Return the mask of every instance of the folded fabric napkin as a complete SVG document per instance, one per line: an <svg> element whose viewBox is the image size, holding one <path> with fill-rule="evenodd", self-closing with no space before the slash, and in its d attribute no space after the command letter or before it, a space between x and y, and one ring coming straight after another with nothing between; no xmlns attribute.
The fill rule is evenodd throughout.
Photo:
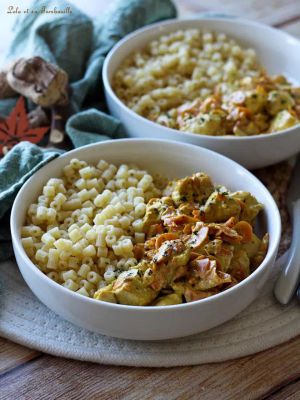
<svg viewBox="0 0 300 400"><path fill-rule="evenodd" d="M12 149L0 162L0 261L9 258L12 254L12 249L10 240L9 221L9 216L12 203L17 193L26 180L41 167L59 155L61 151L57 149L43 149L28 142L21 142Z"/></svg>
<svg viewBox="0 0 300 400"><path fill-rule="evenodd" d="M123 136L122 127L118 120L107 114L101 79L101 71L105 57L114 44L127 34L140 27L161 20L176 17L176 9L171 0L119 0L102 15L91 19L73 5L63 1L49 0L46 6L50 9L56 7L63 9L67 7L71 8L73 14L47 14L43 13L21 14L16 21L14 28L15 35L8 51L4 58L4 65L14 59L22 57L40 56L50 62L58 65L68 73L72 91L71 100L73 108L76 112L67 122L66 131L75 147L103 140L118 138ZM56 150L43 150L37 146L26 143L21 143L8 153L0 162L0 261L11 255L10 238L8 222L10 208L15 197L22 184L39 168L59 154ZM0 100L0 115L8 115L17 99ZM29 9L41 10L41 1L35 0Z"/></svg>

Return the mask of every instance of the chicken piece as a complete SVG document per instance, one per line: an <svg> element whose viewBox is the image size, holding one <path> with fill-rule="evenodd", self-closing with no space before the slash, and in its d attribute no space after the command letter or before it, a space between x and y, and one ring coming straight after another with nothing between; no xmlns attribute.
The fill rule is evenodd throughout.
<svg viewBox="0 0 300 400"><path fill-rule="evenodd" d="M237 220L233 217L232 216L229 220L224 223L211 223L207 226L209 226L209 234L214 236L216 239L220 239L225 242L231 244L238 244L242 242L243 238L243 236L238 233L229 223L232 220Z"/></svg>
<svg viewBox="0 0 300 400"><path fill-rule="evenodd" d="M162 263L167 263L171 261L173 265L177 265L177 258L182 256L182 255L187 249L184 243L179 239L174 239L176 240L168 240L164 242L163 243L159 248L159 249L156 255L154 256L153 261L156 264ZM180 261L179 260L179 265L182 265Z"/></svg>
<svg viewBox="0 0 300 400"><path fill-rule="evenodd" d="M186 202L180 204L177 209L179 214L183 214L189 216L193 216L196 209L197 211L198 207L198 204L193 202Z"/></svg>
<svg viewBox="0 0 300 400"><path fill-rule="evenodd" d="M228 274L221 271L217 269L217 260L212 260L208 258L203 258L205 259L195 260L193 262L191 278L187 281L192 284L196 290L207 290L215 288L222 285L226 283L231 283L231 276Z"/></svg>
<svg viewBox="0 0 300 400"><path fill-rule="evenodd" d="M158 291L167 286L176 279L178 279L186 274L186 266L189 260L190 256L190 250L180 239L175 240L165 241L161 246L158 251L153 258L153 264L151 278L151 282L150 287L157 291Z"/></svg>
<svg viewBox="0 0 300 400"><path fill-rule="evenodd" d="M267 94L265 90L260 86L252 90L239 90L232 93L229 98L229 103L233 103L232 104L246 107L250 112L254 114L262 111L267 101Z"/></svg>
<svg viewBox="0 0 300 400"><path fill-rule="evenodd" d="M182 303L182 296L179 294L177 293L174 293L160 297L157 300L156 299L152 305L155 306L164 306L180 304Z"/></svg>
<svg viewBox="0 0 300 400"><path fill-rule="evenodd" d="M262 132L260 130L259 127L254 123L256 122L246 119L241 119L234 125L233 130L234 135L239 136L245 136L256 135Z"/></svg>
<svg viewBox="0 0 300 400"><path fill-rule="evenodd" d="M192 288L186 288L184 295L186 302L191 302L203 299L211 296L217 293L216 291L212 292L213 291L206 291L196 290Z"/></svg>
<svg viewBox="0 0 300 400"><path fill-rule="evenodd" d="M276 116L280 111L285 110L289 110L295 105L295 101L294 100L289 93L285 91L275 90L268 93L268 99L266 107L266 108L269 114L273 116Z"/></svg>
<svg viewBox="0 0 300 400"><path fill-rule="evenodd" d="M179 107L178 106L177 113L177 124L178 124L180 128L184 125L186 120L192 117L195 117L199 112L202 101L202 100L198 98L191 102L185 103Z"/></svg>
<svg viewBox="0 0 300 400"><path fill-rule="evenodd" d="M267 100L267 92L260 85L253 90L247 91L246 93L245 104L246 108L250 110L253 114L261 112L264 108L266 104Z"/></svg>
<svg viewBox="0 0 300 400"><path fill-rule="evenodd" d="M207 200L205 204L201 209L202 213L203 213L205 222L226 222L229 218L234 216L238 218L241 212L241 207L238 201L230 195L223 193L219 193L218 191L214 191Z"/></svg>
<svg viewBox="0 0 300 400"><path fill-rule="evenodd" d="M300 87L290 87L289 89L290 93L294 100L296 105L299 105L300 103Z"/></svg>
<svg viewBox="0 0 300 400"><path fill-rule="evenodd" d="M169 128L177 129L176 128L176 122L166 113L167 114L162 114L157 116L156 121L155 120L155 118L151 119L154 120L156 122L160 124ZM150 119L149 116L148 118Z"/></svg>
<svg viewBox="0 0 300 400"><path fill-rule="evenodd" d="M249 276L250 272L250 261L246 251L240 248L236 248L234 253L229 270L229 273L239 282Z"/></svg>
<svg viewBox="0 0 300 400"><path fill-rule="evenodd" d="M157 297L157 292L151 288L144 285L142 277L139 268L133 268L120 274L116 281L113 284L112 290L116 297L118 302L122 304L143 306L147 305L153 301Z"/></svg>
<svg viewBox="0 0 300 400"><path fill-rule="evenodd" d="M110 284L102 288L95 292L94 297L94 299L100 300L112 303L117 303L117 299L114 293L112 288L114 284Z"/></svg>
<svg viewBox="0 0 300 400"><path fill-rule="evenodd" d="M240 248L244 250L247 254L250 260L257 254L260 246L261 240L253 233L252 232L252 237L250 242L244 244L240 244L239 247Z"/></svg>
<svg viewBox="0 0 300 400"><path fill-rule="evenodd" d="M100 300L109 302L116 303L131 305L144 306L149 304L156 298L157 294L154 290L144 284L142 279L143 275L143 270L146 266L145 261L140 264L141 269L139 269L139 265L135 267L121 273L115 281L111 284L99 290L95 293L94 298Z"/></svg>
<svg viewBox="0 0 300 400"><path fill-rule="evenodd" d="M213 110L207 113L201 113L194 117L190 118L184 120L184 122L180 128L183 131L199 134L209 135L213 136L218 135L226 135L227 131L227 125L226 121L227 113L223 110L219 109L217 110Z"/></svg>
<svg viewBox="0 0 300 400"><path fill-rule="evenodd" d="M198 250L202 247L202 245L208 241L208 238L209 228L202 223L201 222L197 222L190 237L187 241L186 243L193 251Z"/></svg>
<svg viewBox="0 0 300 400"><path fill-rule="evenodd" d="M187 283L179 282L175 282L177 283L172 284L172 288L176 294L180 296L184 296L186 302L191 302L203 299L211 296L217 293L216 291L203 291L194 289L193 286Z"/></svg>
<svg viewBox="0 0 300 400"><path fill-rule="evenodd" d="M204 250L207 255L210 256L214 256L218 263L218 266L221 271L226 272L227 272L230 266L234 251L234 246L229 244L223 243L223 241L219 239L214 239L216 240L211 241L204 246Z"/></svg>
<svg viewBox="0 0 300 400"><path fill-rule="evenodd" d="M250 110L243 106L239 105L233 105L235 106L230 105L230 107L228 111L229 112L228 115L227 119L232 122L237 122L240 124L247 124L252 117L252 112L251 114Z"/></svg>
<svg viewBox="0 0 300 400"><path fill-rule="evenodd" d="M255 269L261 264L265 257L267 253L269 244L269 235L267 232L262 239L257 253L253 258L251 261L251 268L254 269Z"/></svg>
<svg viewBox="0 0 300 400"><path fill-rule="evenodd" d="M269 116L264 112L260 113L258 113L252 116L252 118L253 122L258 129L260 133L267 132L269 127Z"/></svg>
<svg viewBox="0 0 300 400"><path fill-rule="evenodd" d="M175 280L177 270L180 270L182 276L186 273L185 269L183 272L181 266L176 267L178 268L172 268L174 267L170 264L165 264L161 263L163 264L155 265L151 270L151 280L149 279L151 282L150 287L157 292L166 287Z"/></svg>
<svg viewBox="0 0 300 400"><path fill-rule="evenodd" d="M270 132L274 132L283 131L281 130L287 129L299 123L300 122L298 118L290 113L290 112L286 110L281 110L275 117L272 121L269 130Z"/></svg>
<svg viewBox="0 0 300 400"><path fill-rule="evenodd" d="M215 110L220 109L221 107L222 102L221 101L221 96L217 94L218 95L213 95L206 98L200 105L199 111L202 112L206 113Z"/></svg>
<svg viewBox="0 0 300 400"><path fill-rule="evenodd" d="M243 221L251 222L255 219L259 212L263 209L263 205L257 201L255 197L248 192L241 191L237 191L230 194L229 196L236 201L238 201L241 206L241 211L239 217L240 220L245 220Z"/></svg>
<svg viewBox="0 0 300 400"><path fill-rule="evenodd" d="M199 172L194 174L191 176L178 180L172 193L172 198L174 202L178 207L181 203L192 202L201 203L206 200L213 191L214 187L209 176L203 172Z"/></svg>
<svg viewBox="0 0 300 400"><path fill-rule="evenodd" d="M239 105L234 105L230 105L228 120L232 125L231 129L234 134L239 136L254 135L258 134L261 132L259 127L262 123L262 118L258 119L254 117L261 114L253 114L250 109L245 106ZM267 124L266 129L267 129L269 124Z"/></svg>
<svg viewBox="0 0 300 400"><path fill-rule="evenodd" d="M144 224L144 230L148 231L148 229L151 225L156 224L160 222L161 215L169 206L173 206L174 205L172 199L169 197L163 197L161 198L154 198L149 201L146 207L146 211L143 222Z"/></svg>
<svg viewBox="0 0 300 400"><path fill-rule="evenodd" d="M143 281L145 284L144 280L146 271L148 271L152 266L151 262L145 259L144 259L138 263L139 264L134 267L130 268L130 270L134 269L138 269L140 275L143 275Z"/></svg>

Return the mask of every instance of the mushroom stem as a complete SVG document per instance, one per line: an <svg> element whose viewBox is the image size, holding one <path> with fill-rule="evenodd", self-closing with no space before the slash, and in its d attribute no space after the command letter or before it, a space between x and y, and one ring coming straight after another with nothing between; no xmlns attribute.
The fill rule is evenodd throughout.
<svg viewBox="0 0 300 400"><path fill-rule="evenodd" d="M54 106L51 110L51 126L49 140L52 144L58 144L64 141L64 127L65 123L62 116L56 112Z"/></svg>

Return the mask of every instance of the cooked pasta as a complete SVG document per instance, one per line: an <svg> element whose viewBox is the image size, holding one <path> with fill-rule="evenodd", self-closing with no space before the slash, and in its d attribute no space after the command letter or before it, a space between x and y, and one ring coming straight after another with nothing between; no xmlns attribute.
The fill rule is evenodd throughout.
<svg viewBox="0 0 300 400"><path fill-rule="evenodd" d="M43 195L38 196L37 203L30 205L27 215L26 225L21 229L22 243L28 255L32 260L48 277L70 289L86 296L93 296L94 292L103 286L103 282L110 281L123 271L135 266L137 262L133 256L133 246L144 237L135 238L135 224L139 225L146 212L146 203L151 197L159 196L161 192L152 176L145 171L125 164L117 167L102 160L95 166L89 165L83 161L73 159L63 170L63 178L51 178L42 189Z"/></svg>
<svg viewBox="0 0 300 400"><path fill-rule="evenodd" d="M259 239L253 231L254 220L263 207L250 193L240 191L231 193L224 187L214 185L208 175L201 172L185 178L168 182L164 179L153 177L145 171L125 164L118 167L101 160L96 167L74 158L63 170L62 178L50 179L43 188L43 194L28 209L26 223L21 230L22 244L27 254L36 266L52 280L81 295L115 303L145 306L150 305L162 306L197 300L219 293L246 278L264 259L268 246L268 236ZM106 187L121 179L114 192ZM133 186L128 179L135 179ZM69 210L58 212L58 208Z"/></svg>
<svg viewBox="0 0 300 400"><path fill-rule="evenodd" d="M170 33L150 42L144 49L135 52L122 62L121 66L114 75L112 85L118 97L131 109L148 119L165 126L190 133L210 135L230 135L245 136L284 130L300 122L300 88L293 87L284 76L269 76L259 63L254 50L241 47L238 42L221 33L202 31L194 28Z"/></svg>

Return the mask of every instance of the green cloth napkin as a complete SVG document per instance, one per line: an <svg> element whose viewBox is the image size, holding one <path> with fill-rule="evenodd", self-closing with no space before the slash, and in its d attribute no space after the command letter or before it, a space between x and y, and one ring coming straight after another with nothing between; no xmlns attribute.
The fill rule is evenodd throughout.
<svg viewBox="0 0 300 400"><path fill-rule="evenodd" d="M121 123L107 113L101 79L101 72L105 56L115 43L127 34L140 27L161 20L176 17L176 9L171 0L119 0L103 14L92 19L77 9L74 5L62 0L56 1L50 0L45 4L49 10L54 8L63 9L69 6L73 14L22 14L17 18L14 28L14 38L7 53L4 57L4 66L13 59L38 55L53 63L57 64L69 74L72 91L71 102L77 113L70 117L66 126L67 133L75 147L99 141L123 137ZM8 258L12 253L9 229L9 214L12 203L18 191L23 184L35 171L60 154L59 150L43 150L37 146L24 142L14 147L0 162L0 261ZM0 115L8 115L17 99L0 100ZM35 0L29 8L35 10L41 10L41 0Z"/></svg>
<svg viewBox="0 0 300 400"><path fill-rule="evenodd" d="M10 209L18 191L27 179L40 168L63 152L57 149L43 149L28 142L21 142L12 149L0 162L0 260L4 260L12 255L12 249L10 240L9 219Z"/></svg>
<svg viewBox="0 0 300 400"><path fill-rule="evenodd" d="M22 14L17 18L14 28L15 36L4 59L4 65L17 58L38 55L49 61L58 65L68 73L70 79L72 91L71 101L75 111L82 111L72 118L72 123L67 124L66 131L75 146L86 144L107 139L107 136L111 137L113 131L113 138L123 136L122 128L118 120L106 115L107 111L102 87L101 72L105 57L114 44L127 34L145 25L161 20L176 17L176 9L171 0L118 0L101 15L92 19L77 9L74 5L62 0L47 0L46 5L49 10L55 7L61 10L69 6L73 14ZM12 98L0 101L0 115L7 115L11 109L13 102ZM98 125L83 110L95 108L93 116L97 116L97 120L102 122ZM31 10L41 10L41 0L35 0L29 8ZM79 135L80 132L90 132L94 135Z"/></svg>

